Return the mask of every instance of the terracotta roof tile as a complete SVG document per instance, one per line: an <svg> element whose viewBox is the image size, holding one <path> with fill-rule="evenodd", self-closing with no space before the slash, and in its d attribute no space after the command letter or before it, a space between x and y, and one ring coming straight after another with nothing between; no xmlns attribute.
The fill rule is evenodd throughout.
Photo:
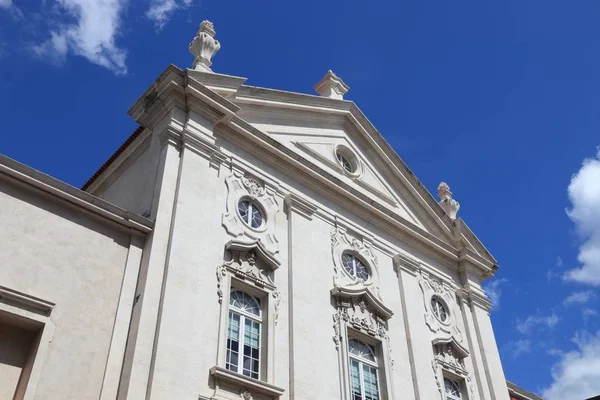
<svg viewBox="0 0 600 400"><path fill-rule="evenodd" d="M80 189L86 191L92 183L102 174L121 153L141 134L144 129L144 126L139 126L126 140L112 155L94 174Z"/></svg>

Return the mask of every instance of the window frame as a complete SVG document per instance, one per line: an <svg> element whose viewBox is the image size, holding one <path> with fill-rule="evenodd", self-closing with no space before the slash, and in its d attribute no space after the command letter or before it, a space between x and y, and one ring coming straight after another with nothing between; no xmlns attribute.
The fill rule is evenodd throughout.
<svg viewBox="0 0 600 400"><path fill-rule="evenodd" d="M262 206L255 200L244 196L239 199L236 205L236 210L238 215L240 219L245 225L251 229L256 230L262 230L262 228L266 226L267 222L267 217L265 212ZM256 227L252 225L253 210L257 210L261 217L261 221L260 225ZM240 204L244 202L248 202L248 208L246 216L246 220L242 215L240 211Z"/></svg>
<svg viewBox="0 0 600 400"><path fill-rule="evenodd" d="M432 313L436 319L440 322L444 324L449 324L450 314L449 308L446 303L446 302L442 300L439 296L433 295L430 300L430 305ZM444 313L444 317L442 320L440 314L441 309ZM434 301L437 306L438 307L434 307Z"/></svg>
<svg viewBox="0 0 600 400"><path fill-rule="evenodd" d="M374 346L355 337L349 336L347 340L348 350L348 361L350 389L350 395L353 400L355 399L352 384L352 361L356 361L358 363L359 375L359 380L361 391L361 400L366 400L364 373L364 365L375 369L375 376L377 383L377 393L378 399L382 398L379 358ZM365 346L367 346L373 355L375 362L351 353L350 348L350 342L354 340Z"/></svg>
<svg viewBox="0 0 600 400"><path fill-rule="evenodd" d="M389 400L393 391L392 375L391 372L392 367L390 355L390 348L387 340L378 337L374 337L364 332L353 327L346 322L344 322L340 331L340 344L338 352L338 364L340 367L341 378L344 386L342 393L342 400L353 400L350 363L349 341L353 339L358 340L372 348L377 362L376 371L377 369L378 391L379 400ZM370 366L376 367L371 362Z"/></svg>
<svg viewBox="0 0 600 400"><path fill-rule="evenodd" d="M344 271L354 279L359 281L363 283L372 281L372 274L370 269L368 265L361 257L357 256L354 252L348 251L343 251L340 258L340 262L342 267ZM353 273L351 274L346 268L344 264L344 256L352 257L353 260L352 265ZM367 275L366 279L363 279L357 275L357 262L360 263L365 270Z"/></svg>
<svg viewBox="0 0 600 400"><path fill-rule="evenodd" d="M274 349L275 323L278 311L280 295L275 286L267 282L254 283L241 276L237 270L226 263L217 268L218 285L220 293L220 303L219 334L217 354L217 367L225 369L230 373L248 379L273 384L274 380ZM230 305L229 306L231 291L239 290L259 300L262 321L260 331L260 354L258 379L227 369L227 351L228 325Z"/></svg>
<svg viewBox="0 0 600 400"><path fill-rule="evenodd" d="M225 368L231 371L248 377L254 379L261 380L261 374L263 366L262 354L263 350L263 332L262 334L263 314L262 303L260 299L245 291L236 287L230 287L229 301L233 292L241 292L252 298L257 304L259 309L259 316L253 314L235 307L231 304L228 305L227 322L226 353L226 359ZM256 371L257 377L248 376L244 372L244 361L245 333L246 327L245 325L246 319L258 323L258 334L259 338L258 357L258 371ZM232 364L228 361L228 357L230 350L228 345L230 338L229 336L230 328L230 314L235 314L239 316L238 335L238 363L235 371L227 367L228 364ZM255 371L250 370L252 374Z"/></svg>

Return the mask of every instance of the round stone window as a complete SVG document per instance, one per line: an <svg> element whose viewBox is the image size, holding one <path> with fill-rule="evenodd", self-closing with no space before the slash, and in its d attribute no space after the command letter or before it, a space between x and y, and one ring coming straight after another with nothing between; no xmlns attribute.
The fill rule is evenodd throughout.
<svg viewBox="0 0 600 400"><path fill-rule="evenodd" d="M448 312L444 303L436 296L434 296L431 300L431 305L432 311L434 315L438 320L445 323L448 317Z"/></svg>
<svg viewBox="0 0 600 400"><path fill-rule="evenodd" d="M261 208L256 202L246 199L242 199L238 204L238 212L244 223L253 228L257 229L263 226L264 222L264 217L263 212Z"/></svg>
<svg viewBox="0 0 600 400"><path fill-rule="evenodd" d="M347 147L342 145L338 145L335 149L335 156L339 164L342 168L346 174L353 176L359 175L360 171L360 165L358 160L354 153Z"/></svg>
<svg viewBox="0 0 600 400"><path fill-rule="evenodd" d="M351 253L343 253L341 259L343 268L349 275L362 281L363 282L367 281L369 277L369 273L368 270L362 261Z"/></svg>

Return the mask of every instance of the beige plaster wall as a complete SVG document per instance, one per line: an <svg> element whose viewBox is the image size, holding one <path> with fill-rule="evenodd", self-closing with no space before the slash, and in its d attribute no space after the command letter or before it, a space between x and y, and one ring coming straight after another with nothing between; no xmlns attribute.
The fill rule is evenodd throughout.
<svg viewBox="0 0 600 400"><path fill-rule="evenodd" d="M120 169L112 176L108 178L106 183L103 188L95 191L94 194L124 209L143 215L148 216L151 211L159 160L160 145L155 136L150 136L145 143L140 146L143 150L133 159L126 162L131 163Z"/></svg>
<svg viewBox="0 0 600 400"><path fill-rule="evenodd" d="M37 385L36 399L52 400L77 399L98 399L106 364L130 239L129 235L102 221L33 189L18 186L11 181L0 179L0 258L2 262L2 285L21 292L56 303L51 315L55 329Z"/></svg>

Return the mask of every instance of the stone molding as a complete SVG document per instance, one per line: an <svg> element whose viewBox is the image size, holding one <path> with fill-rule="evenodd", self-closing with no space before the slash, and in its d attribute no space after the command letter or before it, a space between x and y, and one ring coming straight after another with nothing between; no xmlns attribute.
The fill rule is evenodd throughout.
<svg viewBox="0 0 600 400"><path fill-rule="evenodd" d="M122 230L126 230L129 234L144 236L152 231L154 227L154 222L137 214L127 211L89 193L75 188L67 184L0 154L0 179L3 179L2 175L6 176L28 186L38 189L48 195L57 197L69 205L111 222L116 226Z"/></svg>
<svg viewBox="0 0 600 400"><path fill-rule="evenodd" d="M318 208L318 207L308 200L294 193L289 192L285 197L284 200L286 207L287 212L294 211L308 219L311 221Z"/></svg>
<svg viewBox="0 0 600 400"><path fill-rule="evenodd" d="M33 327L39 331L37 350L34 358L29 367L29 377L26 383L19 383L19 389L22 394L21 400L33 400L36 396L37 387L48 352L51 341L54 334L55 327L52 321L51 312L56 304L52 302L12 289L0 285L0 312L5 313L17 318L17 320L25 320L30 328Z"/></svg>
<svg viewBox="0 0 600 400"><path fill-rule="evenodd" d="M254 392L271 399L277 399L285 393L285 389L278 387L274 385L233 372L221 367L215 366L211 368L210 373L214 378L216 382L215 398L229 398L229 396L219 396L219 393L223 386L228 387L234 387L238 388L238 392L241 399L248 400L254 397Z"/></svg>
<svg viewBox="0 0 600 400"><path fill-rule="evenodd" d="M259 242L262 249L274 256L279 252L278 241L275 235L276 230L275 221L279 206L275 195L275 191L256 178L249 175L245 175L240 171L234 169L225 179L227 190L226 210L222 217L222 225L226 229L227 233L234 237L235 242L247 244ZM264 222L262 227L257 228L253 228L242 221L238 211L238 202L245 198L254 201L259 204L263 211Z"/></svg>

